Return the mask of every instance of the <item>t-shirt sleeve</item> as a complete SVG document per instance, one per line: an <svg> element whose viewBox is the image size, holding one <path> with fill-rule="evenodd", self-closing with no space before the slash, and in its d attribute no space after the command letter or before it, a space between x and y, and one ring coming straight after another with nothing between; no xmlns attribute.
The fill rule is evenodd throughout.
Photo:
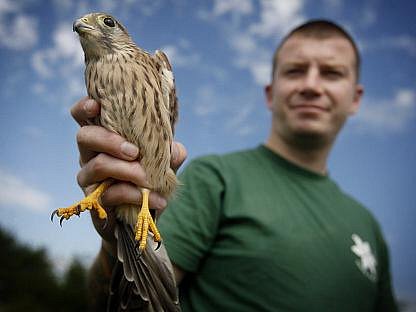
<svg viewBox="0 0 416 312"><path fill-rule="evenodd" d="M218 157L213 156L198 159L191 162L179 177L181 184L176 195L165 210L158 223L158 227L160 231L171 261L184 270L188 272L195 272L198 268L200 261L209 250L216 236L221 212L221 200L224 188L224 185L220 170L217 163Z"/></svg>
<svg viewBox="0 0 416 312"><path fill-rule="evenodd" d="M378 294L376 306L376 312L399 312L397 305L393 292L393 288L392 287L390 269L388 248L379 228L378 229L379 236L380 260L381 260L380 267L381 271L379 276L378 285L379 289Z"/></svg>

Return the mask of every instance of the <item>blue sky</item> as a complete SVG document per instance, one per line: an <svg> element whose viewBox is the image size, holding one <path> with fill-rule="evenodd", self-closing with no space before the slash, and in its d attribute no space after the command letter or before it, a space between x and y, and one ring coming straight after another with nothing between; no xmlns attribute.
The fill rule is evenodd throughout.
<svg viewBox="0 0 416 312"><path fill-rule="evenodd" d="M288 29L309 18L330 18L345 26L357 40L363 56L362 81L366 89L361 111L349 121L338 140L330 159L330 173L340 186L367 206L380 222L390 247L394 286L399 297L416 299L415 199L412 194L416 185L415 149L416 91L416 29L414 19L415 4L411 1L368 0L364 1L324 0L317 1L299 0L239 0L197 1L193 0L87 1L0 0L0 128L0 225L9 229L29 245L46 247L58 268L63 268L73 256L82 257L88 264L98 249L99 241L86 214L65 224L62 229L49 221L50 211L69 204L82 196L76 182L78 160L75 138L77 126L70 117L69 109L75 101L85 95L83 76L83 54L76 35L72 33L72 23L75 18L92 11L105 11L113 14L126 26L137 44L149 51L163 49L173 62L180 104L180 116L176 138L187 146L190 159L206 153L219 153L255 146L264 141L268 134L270 118L264 102L263 87L269 80L272 53L279 40Z"/></svg>

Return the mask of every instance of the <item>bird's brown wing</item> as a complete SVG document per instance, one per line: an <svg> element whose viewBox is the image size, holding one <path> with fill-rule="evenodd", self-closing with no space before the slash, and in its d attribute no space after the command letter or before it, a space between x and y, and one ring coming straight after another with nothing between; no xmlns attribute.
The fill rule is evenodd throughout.
<svg viewBox="0 0 416 312"><path fill-rule="evenodd" d="M176 89L175 82L173 74L172 67L165 53L161 51L157 50L153 58L157 65L159 76L160 74L163 94L165 108L169 111L170 115L170 119L172 134L174 134L174 129L178 116L178 102L176 94Z"/></svg>

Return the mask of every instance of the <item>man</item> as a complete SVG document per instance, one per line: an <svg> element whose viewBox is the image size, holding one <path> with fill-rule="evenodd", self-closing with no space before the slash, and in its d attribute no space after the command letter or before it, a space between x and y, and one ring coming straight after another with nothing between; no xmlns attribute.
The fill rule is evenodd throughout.
<svg viewBox="0 0 416 312"><path fill-rule="evenodd" d="M358 82L360 62L358 50L348 33L334 23L326 21L311 21L296 28L282 42L274 54L272 83L265 88L268 107L272 114L272 122L269 136L265 144L253 149L221 156L208 156L192 161L180 177L184 185L179 195L161 217L159 226L180 287L181 303L184 311L397 311L391 287L387 248L377 223L367 210L340 190L327 174L327 160L337 135L349 116L357 112L364 89ZM78 139L82 169L78 176L79 185L86 187L110 176L126 182L117 184L104 195L103 204L109 207L123 202L136 203L140 197L136 185L143 183L144 174L138 162L131 162L139 152L120 138L98 127L83 127L79 132ZM109 279L114 251L114 238L97 227L103 238L103 247L91 271L91 280ZM85 99L73 107L73 115L80 124L88 117L98 114L98 104ZM179 166L187 154L181 144L175 144L173 166ZM156 209L163 209L167 202L155 195L151 202ZM92 106L88 115L82 106L87 102ZM127 150L126 156L122 154L120 144Z"/></svg>

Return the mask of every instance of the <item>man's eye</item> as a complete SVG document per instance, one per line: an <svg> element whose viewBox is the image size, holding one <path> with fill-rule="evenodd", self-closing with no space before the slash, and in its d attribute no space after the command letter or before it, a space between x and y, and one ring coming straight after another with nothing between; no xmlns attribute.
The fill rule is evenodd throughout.
<svg viewBox="0 0 416 312"><path fill-rule="evenodd" d="M292 69L288 69L284 72L288 75L295 75L300 74L304 71L300 68L290 68Z"/></svg>
<svg viewBox="0 0 416 312"><path fill-rule="evenodd" d="M343 76L342 72L334 70L326 70L322 72L323 76L330 78L339 78Z"/></svg>

